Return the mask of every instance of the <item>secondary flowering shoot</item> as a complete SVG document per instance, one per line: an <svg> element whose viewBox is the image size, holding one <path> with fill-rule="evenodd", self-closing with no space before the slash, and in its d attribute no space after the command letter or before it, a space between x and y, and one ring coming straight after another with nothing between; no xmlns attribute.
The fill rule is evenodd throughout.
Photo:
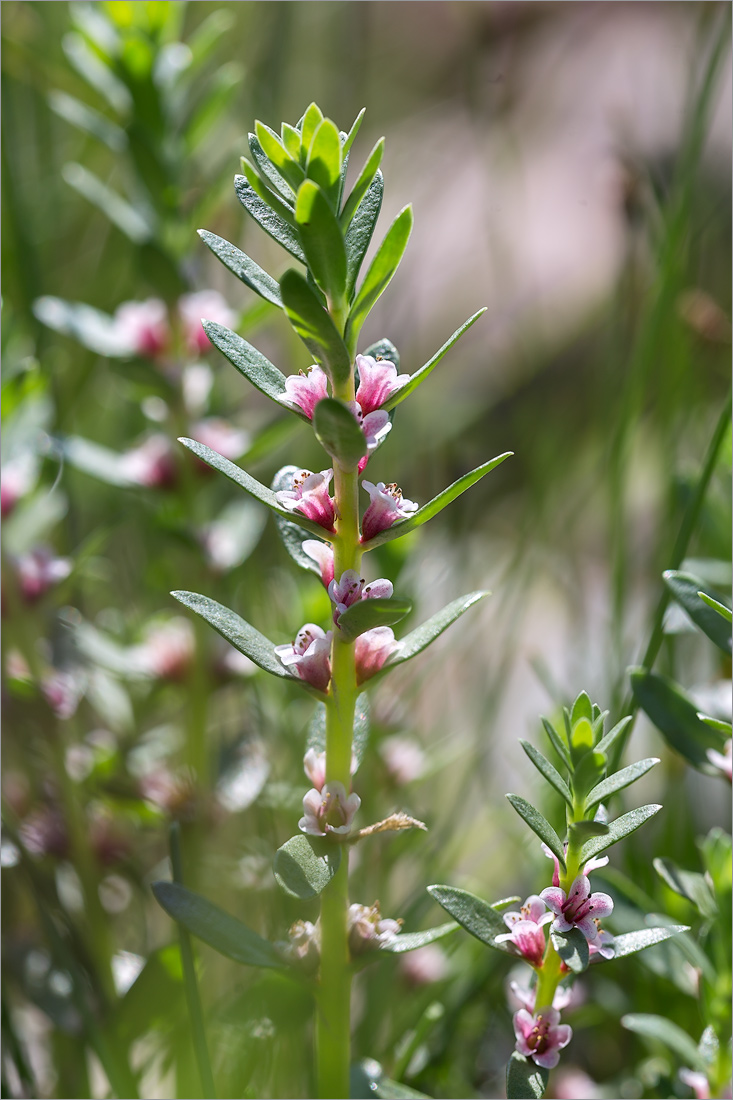
<svg viewBox="0 0 733 1100"><path fill-rule="evenodd" d="M537 1065L549 1069L559 1064L560 1050L567 1046L573 1036L571 1026L559 1024L560 1014L555 1008L543 1007L533 1015L525 1009L520 1009L514 1016L513 1021L516 1038L516 1050L521 1054L534 1060Z"/></svg>
<svg viewBox="0 0 733 1100"><path fill-rule="evenodd" d="M333 469L328 469L318 473L302 470L293 477L293 490L281 490L274 495L283 507L292 512L297 511L329 531L333 531L335 519L335 504L328 491L333 475Z"/></svg>
<svg viewBox="0 0 733 1100"><path fill-rule="evenodd" d="M331 676L330 656L332 631L324 632L322 628L312 623L307 623L299 631L293 644L285 644L275 647L275 652L284 666L293 669L298 676L323 692L327 691Z"/></svg>
<svg viewBox="0 0 733 1100"><path fill-rule="evenodd" d="M419 505L403 497L401 489L394 483L386 485L382 482L375 484L365 480L361 485L369 493L370 501L362 519L361 540L364 544L382 531L390 527L398 520L407 518L417 511Z"/></svg>
<svg viewBox="0 0 733 1100"><path fill-rule="evenodd" d="M573 882L568 893L558 886L548 887L541 892L540 896L555 914L552 930L558 932L565 932L574 927L579 928L589 943L597 942L599 935L598 921L613 912L613 902L609 895L601 892L592 893L589 878L581 873Z"/></svg>

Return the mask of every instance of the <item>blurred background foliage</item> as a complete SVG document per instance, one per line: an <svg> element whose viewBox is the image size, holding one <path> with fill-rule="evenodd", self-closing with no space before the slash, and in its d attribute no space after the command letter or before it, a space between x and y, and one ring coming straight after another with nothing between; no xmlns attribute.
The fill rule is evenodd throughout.
<svg viewBox="0 0 733 1100"><path fill-rule="evenodd" d="M374 692L373 749L358 778L365 822L400 808L429 823L430 833L375 842L368 861L355 852L354 899L404 918L409 930L438 922L425 885L446 880L490 898L539 890L548 867L506 807L504 789L535 793L536 778L515 744L584 688L617 718L628 693L627 666L640 663L683 515L729 389L731 266L730 9L721 3L608 4L464 2L40 3L5 0L2 32L4 818L3 1096L198 1096L174 928L150 897L149 881L166 876L168 822L182 821L188 882L275 941L309 911L276 892L271 856L291 832L304 790L301 763L310 705L257 672L172 608L170 588L194 588L237 610L280 643L304 621L326 619L329 604L315 578L295 574L270 521L175 446L176 435L198 435L266 481L287 461L317 469L324 459L309 434L236 377L191 321L185 295L210 289L232 325L288 374L308 365L283 318L220 267L194 233L202 226L235 243L278 276L284 261L237 203L230 184L254 120L295 122L313 99L343 127L366 105L360 151L386 133L384 223L412 200L417 225L400 274L364 329L363 345L386 335L401 349L402 370L415 371L472 311L490 308L407 405L371 473L421 502L488 457L511 448L516 456L420 534L379 549L374 568L414 601L416 623L465 590L487 586L495 595L431 652ZM550 1087L554 1096L688 1096L679 1051L619 1028L623 1012L661 1012L698 1040L706 1024L729 1032L729 937L653 871L653 854L711 875L724 895L725 837L697 841L730 819L726 784L689 768L641 718L634 729L634 754L664 758L642 786L667 809L615 855L604 886L616 897L616 931L640 925L645 907L693 925L690 936L586 976L571 1019L576 1039ZM504 963L461 935L414 956L377 962L357 981L355 1049L433 1096L498 1096L512 1039ZM219 1096L310 1096L310 994L200 950L202 989ZM708 715L730 717L730 659L700 639L683 613L669 612L657 668L678 680ZM686 552L686 566L727 597L731 586L729 430ZM120 304L162 301L132 327Z"/></svg>

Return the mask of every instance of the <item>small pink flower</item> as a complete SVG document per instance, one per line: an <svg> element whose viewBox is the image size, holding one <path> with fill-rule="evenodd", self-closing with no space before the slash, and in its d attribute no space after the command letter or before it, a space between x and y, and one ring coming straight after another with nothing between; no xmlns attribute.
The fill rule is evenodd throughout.
<svg viewBox="0 0 733 1100"><path fill-rule="evenodd" d="M304 770L306 775L314 787L320 792L325 784L326 778L326 752L319 752L314 748L309 748L304 757ZM353 777L358 767L358 762L355 755L352 753L350 770Z"/></svg>
<svg viewBox="0 0 733 1100"><path fill-rule="evenodd" d="M285 381L285 393L279 396L278 400L283 404L291 408L298 408L303 411L308 418L312 420L315 406L320 400L328 397L327 376L319 366L315 365L309 367L307 373L301 372L297 375L288 376Z"/></svg>
<svg viewBox="0 0 733 1100"><path fill-rule="evenodd" d="M367 508L362 519L362 532L361 539L362 543L367 542L380 532L390 527L396 520L406 518L413 514L418 508L417 504L404 498L400 489L394 482L388 485L382 482L374 484L366 480L362 482L363 488L370 494L370 503Z"/></svg>
<svg viewBox="0 0 733 1100"><path fill-rule="evenodd" d="M376 598L388 598L392 596L393 586L391 582L385 579L379 579L367 584L354 569L345 570L338 582L332 580L328 587L328 593L335 606L333 620L337 624L340 617L349 607L363 599Z"/></svg>
<svg viewBox="0 0 733 1100"><path fill-rule="evenodd" d="M518 1004L533 1014L535 1009L536 993L536 987L530 987L522 985L515 981L511 981L509 985L510 991ZM553 998L553 1008L560 1012L569 1006L578 996L577 991L579 987L569 988L559 984Z"/></svg>
<svg viewBox="0 0 733 1100"><path fill-rule="evenodd" d="M399 648L399 644L395 639L393 631L388 627L376 627L358 636L355 641L355 658L357 683L361 684L379 672L385 663Z"/></svg>
<svg viewBox="0 0 733 1100"><path fill-rule="evenodd" d="M141 444L122 455L120 464L123 472L131 481L148 488L169 488L175 483L177 472L171 441L163 434L155 434L150 436Z"/></svg>
<svg viewBox="0 0 733 1100"><path fill-rule="evenodd" d="M188 349L194 354L204 354L212 347L201 324L202 317L227 327L234 323L235 315L220 293L212 290L204 290L199 292L183 295L178 302L178 308L183 326L184 336Z"/></svg>
<svg viewBox="0 0 733 1100"><path fill-rule="evenodd" d="M544 842L540 844L543 852L546 856L554 861L554 868L552 882L552 886L559 886L560 870L559 860ZM587 876L594 870L607 865L609 861L609 856L592 858L583 866L582 873ZM564 843L564 851L567 852L568 843Z"/></svg>
<svg viewBox="0 0 733 1100"><path fill-rule="evenodd" d="M327 589L334 577L334 556L333 549L327 544L316 539L309 539L302 542L302 549L306 555L318 564L321 572L321 578L324 585Z"/></svg>
<svg viewBox="0 0 733 1100"><path fill-rule="evenodd" d="M74 716L84 692L85 685L82 676L76 671L53 670L42 678L41 688L46 701L59 719L66 720Z"/></svg>
<svg viewBox="0 0 733 1100"><path fill-rule="evenodd" d="M299 820L299 828L306 834L320 836L332 832L336 834L345 835L350 832L353 819L361 803L359 796L353 792L347 797L343 784L335 782L328 784L324 784L321 790L313 789L307 792L303 799L304 816Z"/></svg>
<svg viewBox="0 0 733 1100"><path fill-rule="evenodd" d="M409 381L410 376L406 374L398 376L396 367L391 361L362 355L356 355L356 366L359 373L359 385L355 396L365 416L381 407L388 398Z"/></svg>
<svg viewBox="0 0 733 1100"><path fill-rule="evenodd" d="M369 950L378 949L388 943L392 942L400 932L402 921L381 917L379 902L375 902L371 907L353 903L349 908L347 918L350 953L353 957Z"/></svg>
<svg viewBox="0 0 733 1100"><path fill-rule="evenodd" d="M569 931L572 927L578 927L590 944L598 941L599 929L596 921L610 914L613 910L613 902L609 895L601 892L591 893L589 878L581 873L573 882L567 895L558 885L544 889L539 895L556 915L552 927L554 931L561 932Z"/></svg>
<svg viewBox="0 0 733 1100"><path fill-rule="evenodd" d="M330 656L332 631L325 632L315 624L307 623L300 629L293 644L275 646L275 652L285 667L293 667L299 677L325 693L328 689L331 675Z"/></svg>
<svg viewBox="0 0 733 1100"><path fill-rule="evenodd" d="M401 975L411 986L418 987L441 981L447 977L449 970L447 959L444 953L437 944L427 944L414 951L407 953L400 959L399 968Z"/></svg>
<svg viewBox="0 0 733 1100"><path fill-rule="evenodd" d="M733 757L731 752L733 741L729 738L726 743L723 754L712 749L708 749L706 755L708 760L729 782L733 782Z"/></svg>
<svg viewBox="0 0 733 1100"><path fill-rule="evenodd" d="M17 575L22 599L28 603L34 603L53 587L69 576L72 569L71 559L55 557L52 551L44 546L40 546L19 556L16 560Z"/></svg>
<svg viewBox="0 0 733 1100"><path fill-rule="evenodd" d="M195 638L193 628L189 620L178 616L163 622L159 621L152 624L147 628L144 640L136 651L142 667L151 672L157 678L170 681L183 681L190 670L195 656Z"/></svg>
<svg viewBox="0 0 733 1100"><path fill-rule="evenodd" d="M538 895L531 895L525 902L520 911L511 911L503 914L504 923L509 927L510 932L496 937L496 942L511 942L526 961L534 967L542 966L546 943L545 935L543 926L553 919L552 913L547 911L544 901Z"/></svg>
<svg viewBox="0 0 733 1100"><path fill-rule="evenodd" d="M364 415L358 402L354 401L347 404L365 436L367 455L376 449L390 431L392 426L388 411L375 411Z"/></svg>
<svg viewBox="0 0 733 1100"><path fill-rule="evenodd" d="M240 458L249 445L249 434L245 431L236 427L223 418L211 417L192 424L191 428L192 438L208 447L230 460L234 460ZM203 464L206 471L210 469L207 465Z"/></svg>
<svg viewBox="0 0 733 1100"><path fill-rule="evenodd" d="M682 1067L679 1071L679 1077L683 1083L693 1090L696 1100L710 1100L711 1095L710 1086L706 1075L698 1071L694 1071L686 1067Z"/></svg>
<svg viewBox="0 0 733 1100"><path fill-rule="evenodd" d="M114 318L116 332L122 347L130 353L153 359L157 358L168 349L171 337L165 303L161 300L152 298L142 302L131 301L124 303L117 308Z"/></svg>
<svg viewBox="0 0 733 1100"><path fill-rule="evenodd" d="M379 746L379 751L394 782L400 785L405 785L420 777L425 769L426 760L424 751L416 740L397 734L384 739Z"/></svg>
<svg viewBox="0 0 733 1100"><path fill-rule="evenodd" d="M525 1009L520 1009L514 1016L513 1020L516 1039L516 1050L526 1057L532 1058L536 1064L548 1069L553 1068L559 1061L559 1051L568 1045L572 1037L572 1029L567 1025L559 1025L560 1013L554 1008L542 1007L533 1015Z"/></svg>
<svg viewBox="0 0 733 1100"><path fill-rule="evenodd" d="M587 1073L575 1066L559 1069L553 1081L555 1100L596 1100L600 1095L596 1082L591 1079Z"/></svg>
<svg viewBox="0 0 733 1100"><path fill-rule="evenodd" d="M298 511L327 530L333 531L335 519L335 509L334 502L327 491L333 475L333 469L313 473L303 469L293 478L293 490L283 490L275 494L277 499L283 507L292 512Z"/></svg>
<svg viewBox="0 0 733 1100"><path fill-rule="evenodd" d="M32 489L37 477L37 467L35 458L28 455L22 455L3 464L2 477L0 484L0 514L4 518L11 513L18 501Z"/></svg>
<svg viewBox="0 0 733 1100"><path fill-rule="evenodd" d="M20 826L19 833L23 844L27 851L35 856L52 856L65 859L69 853L69 836L66 822L59 808L54 806L43 806L32 812Z"/></svg>
<svg viewBox="0 0 733 1100"><path fill-rule="evenodd" d="M313 924L312 922L299 920L293 924L289 930L289 940L284 950L285 957L303 967L309 973L317 968L320 957L320 923Z"/></svg>

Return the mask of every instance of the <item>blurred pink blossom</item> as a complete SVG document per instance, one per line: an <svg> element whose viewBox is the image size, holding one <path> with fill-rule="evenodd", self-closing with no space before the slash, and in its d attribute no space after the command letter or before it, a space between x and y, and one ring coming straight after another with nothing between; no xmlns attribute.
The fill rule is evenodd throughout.
<svg viewBox="0 0 733 1100"><path fill-rule="evenodd" d="M171 335L165 303L159 299L151 298L141 302L135 301L125 302L118 307L114 317L116 334L121 345L132 354L154 359L162 355L170 347Z"/></svg>
<svg viewBox="0 0 733 1100"><path fill-rule="evenodd" d="M121 455L121 465L123 473L132 481L142 486L150 488L170 488L177 480L177 470L170 439L163 434L157 433L150 436L136 447Z"/></svg>
<svg viewBox="0 0 733 1100"><path fill-rule="evenodd" d="M201 324L202 319L209 320L228 328L234 325L235 315L221 294L213 290L203 290L182 296L178 301L178 308L183 327L185 341L189 351L195 354L204 354L211 348L211 344Z"/></svg>
<svg viewBox="0 0 733 1100"><path fill-rule="evenodd" d="M416 740L400 735L393 735L383 740L379 746L379 751L394 782L400 785L405 785L420 777L424 770L426 760L424 751Z"/></svg>
<svg viewBox="0 0 733 1100"><path fill-rule="evenodd" d="M448 974L449 968L445 953L435 944L427 944L414 951L405 953L400 959L399 966L400 973L411 986L419 987L443 980Z"/></svg>
<svg viewBox="0 0 733 1100"><path fill-rule="evenodd" d="M15 560L18 581L22 598L26 603L32 603L38 600L51 588L70 575L72 568L72 559L56 557L51 549L45 546L39 546L19 556Z"/></svg>

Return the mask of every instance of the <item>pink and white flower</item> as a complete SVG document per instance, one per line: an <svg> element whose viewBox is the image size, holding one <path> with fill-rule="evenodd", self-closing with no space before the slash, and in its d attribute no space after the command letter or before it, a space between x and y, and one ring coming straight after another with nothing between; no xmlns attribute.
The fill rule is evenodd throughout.
<svg viewBox="0 0 733 1100"><path fill-rule="evenodd" d="M555 914L552 929L558 932L565 932L574 927L579 928L589 943L597 943L599 936L599 927L596 922L613 911L613 902L609 895L601 892L592 893L588 875L580 874L573 882L568 893L558 886L553 886L543 890L540 896Z"/></svg>
<svg viewBox="0 0 733 1100"><path fill-rule="evenodd" d="M303 799L304 816L299 820L299 829L310 835L320 836L330 833L345 835L350 832L353 819L361 803L359 796L353 792L347 796L343 784L336 782L324 784L320 791L314 788L308 791Z"/></svg>
<svg viewBox="0 0 733 1100"><path fill-rule="evenodd" d="M171 336L165 303L159 299L151 298L141 302L132 301L121 304L117 309L114 316L115 330L122 349L132 354L154 359L162 355L170 346Z"/></svg>
<svg viewBox="0 0 733 1100"><path fill-rule="evenodd" d="M400 488L394 483L386 485L382 482L375 484L365 480L361 483L370 496L370 502L362 519L362 527L361 542L365 543L382 531L392 526L397 520L409 517L418 509L418 504L403 497Z"/></svg>
<svg viewBox="0 0 733 1100"><path fill-rule="evenodd" d="M361 684L379 672L386 662L399 648L399 644L396 640L393 631L388 627L376 627L358 636L355 641L355 658L357 683Z"/></svg>
<svg viewBox="0 0 733 1100"><path fill-rule="evenodd" d="M288 407L300 409L312 421L315 405L320 401L328 396L328 378L324 371L317 365L310 366L307 372L300 371L297 375L289 375L285 381L285 392L278 397L279 401Z"/></svg>
<svg viewBox="0 0 733 1100"><path fill-rule="evenodd" d="M34 455L26 453L4 463L2 470L2 479L0 483L0 513L3 518L10 514L18 501L32 489L37 479L38 461Z"/></svg>
<svg viewBox="0 0 733 1100"><path fill-rule="evenodd" d="M293 490L280 490L275 495L280 504L290 512L298 511L327 530L333 532L335 519L335 508L334 501L330 496L328 490L334 471L330 469L315 473L303 469L293 477Z"/></svg>
<svg viewBox="0 0 733 1100"><path fill-rule="evenodd" d="M589 954L592 959L594 955L599 955L603 958L608 960L615 956L615 939L613 935L600 927L600 920L595 921L598 931L597 939L593 942L589 942Z"/></svg>
<svg viewBox="0 0 733 1100"><path fill-rule="evenodd" d="M546 944L544 925L553 920L553 914L546 910L545 902L538 895L531 895L526 900L520 911L511 911L503 914L504 921L511 932L496 937L496 942L510 942L530 965L537 968L542 965Z"/></svg>
<svg viewBox="0 0 733 1100"><path fill-rule="evenodd" d="M708 760L729 782L733 782L733 762L732 749L733 741L729 738L726 743L723 754L713 749L708 749L706 755Z"/></svg>
<svg viewBox="0 0 733 1100"><path fill-rule="evenodd" d="M293 644L286 644L275 647L275 652L285 667L294 669L298 676L321 691L326 692L331 678L330 656L332 635L331 631L325 632L315 624L307 623L299 631Z"/></svg>
<svg viewBox="0 0 733 1100"><path fill-rule="evenodd" d="M184 679L190 670L195 657L195 635L190 621L182 616L176 616L164 621L155 621L146 628L144 640L135 652L142 666L159 679L176 682Z"/></svg>
<svg viewBox="0 0 733 1100"><path fill-rule="evenodd" d="M213 417L208 417L191 425L192 438L208 447L230 460L234 460L241 457L249 445L249 433L233 425L223 418ZM207 465L203 464L206 471L210 469Z"/></svg>
<svg viewBox="0 0 733 1100"><path fill-rule="evenodd" d="M120 463L122 471L131 481L148 488L160 488L173 486L177 476L177 470L170 439L164 435L157 433L150 436L141 444L123 454Z"/></svg>
<svg viewBox="0 0 733 1100"><path fill-rule="evenodd" d="M378 446L390 431L392 426L388 411L375 411L364 415L360 405L357 401L347 402L347 406L351 411L364 434L366 446L366 454L359 463L360 472L366 464L365 460Z"/></svg>
<svg viewBox="0 0 733 1100"><path fill-rule="evenodd" d="M405 953L400 960L399 969L402 976L408 984L414 987L420 987L444 980L449 974L449 965L445 954L437 944L429 943L414 951Z"/></svg>
<svg viewBox="0 0 733 1100"><path fill-rule="evenodd" d="M400 932L402 921L381 917L379 901L368 907L358 904L350 905L347 917L349 944L351 955L355 956L370 950L378 949L393 941Z"/></svg>
<svg viewBox="0 0 733 1100"><path fill-rule="evenodd" d="M424 772L426 765L426 758L425 753L420 745L416 740L399 734L395 734L381 741L379 747L380 754L393 781L399 785L405 785L419 778Z"/></svg>
<svg viewBox="0 0 733 1100"><path fill-rule="evenodd" d="M213 290L204 290L184 295L178 300L178 310L182 322L185 341L189 351L195 354L207 353L211 346L201 323L202 318L213 321L229 328L235 320L235 315L221 294Z"/></svg>
<svg viewBox="0 0 733 1100"><path fill-rule="evenodd" d="M679 1076L681 1081L694 1092L696 1100L710 1100L711 1094L709 1082L705 1074L690 1069L686 1067L682 1067L679 1071Z"/></svg>
<svg viewBox="0 0 733 1100"><path fill-rule="evenodd" d="M513 1021L516 1038L516 1050L521 1054L534 1060L536 1064L548 1069L552 1068L558 1064L560 1050L567 1046L573 1036L571 1026L559 1024L560 1014L555 1008L542 1007L533 1015L525 1009L520 1009L514 1016Z"/></svg>
<svg viewBox="0 0 733 1100"><path fill-rule="evenodd" d="M305 555L318 564L321 574L321 578L324 585L327 589L334 577L334 555L332 547L325 543L317 539L309 539L302 542L302 548Z"/></svg>
<svg viewBox="0 0 733 1100"><path fill-rule="evenodd" d="M356 365L359 375L359 385L355 396L365 416L380 408L389 397L409 381L410 376L406 374L398 375L396 367L391 361L370 356L356 355Z"/></svg>
<svg viewBox="0 0 733 1100"><path fill-rule="evenodd" d="M300 920L293 924L289 930L289 941L285 948L284 954L293 961L304 967L308 971L316 970L320 957L320 927L319 922L314 923Z"/></svg>
<svg viewBox="0 0 733 1100"><path fill-rule="evenodd" d="M41 689L45 699L57 717L62 720L67 720L75 714L85 690L85 679L79 670L65 670L53 669L43 676L41 684Z"/></svg>
<svg viewBox="0 0 733 1100"><path fill-rule="evenodd" d="M332 580L328 587L328 593L335 606L333 620L337 624L340 617L349 607L363 599L376 598L390 598L393 593L393 585L389 580L379 579L368 583L353 569L345 570L338 582Z"/></svg>
<svg viewBox="0 0 733 1100"><path fill-rule="evenodd" d="M311 782L314 788L320 792L325 784L326 778L326 755L325 751L319 752L314 748L309 748L304 757L304 770L306 775ZM350 770L352 777L358 769L358 763L355 754L352 753Z"/></svg>
<svg viewBox="0 0 733 1100"><path fill-rule="evenodd" d="M52 550L45 546L39 546L15 558L15 562L20 592L23 600L28 603L34 603L53 587L68 577L72 570L72 559L55 557Z"/></svg>

